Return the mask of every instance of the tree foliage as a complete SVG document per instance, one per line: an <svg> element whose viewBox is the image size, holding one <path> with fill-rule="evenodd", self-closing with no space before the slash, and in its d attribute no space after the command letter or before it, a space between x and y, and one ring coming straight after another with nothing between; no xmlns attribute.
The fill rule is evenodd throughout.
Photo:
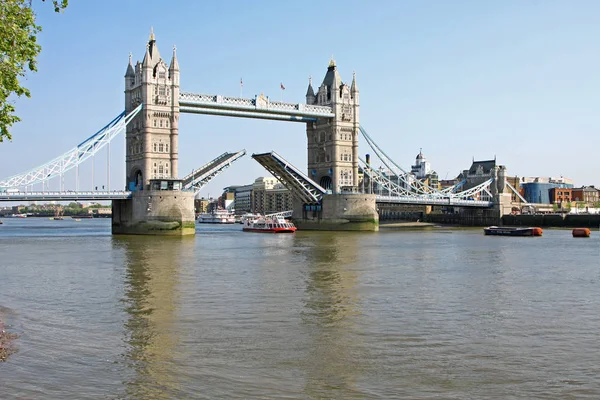
<svg viewBox="0 0 600 400"><path fill-rule="evenodd" d="M38 70L36 60L41 50L41 46L37 42L37 34L41 31L41 27L36 24L36 16L32 9L32 0L0 0L0 141L13 138L8 129L21 119L15 114L15 108L10 96L22 96L31 97L30 91L21 84L21 80L25 77L28 71L34 72ZM68 4L68 0L52 0L54 11L61 12Z"/></svg>

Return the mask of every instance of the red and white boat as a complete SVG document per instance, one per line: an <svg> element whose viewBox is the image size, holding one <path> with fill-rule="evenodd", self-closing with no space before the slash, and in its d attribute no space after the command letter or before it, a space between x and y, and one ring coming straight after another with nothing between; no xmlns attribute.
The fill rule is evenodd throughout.
<svg viewBox="0 0 600 400"><path fill-rule="evenodd" d="M286 220L282 217L276 216L271 217L269 216L266 216L255 219L246 219L243 223L243 231L248 232L278 233L294 233L297 229L294 224Z"/></svg>

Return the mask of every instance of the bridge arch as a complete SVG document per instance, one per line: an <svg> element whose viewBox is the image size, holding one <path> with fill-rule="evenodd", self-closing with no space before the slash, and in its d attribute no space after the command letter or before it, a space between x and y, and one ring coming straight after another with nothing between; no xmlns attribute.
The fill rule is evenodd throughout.
<svg viewBox="0 0 600 400"><path fill-rule="evenodd" d="M320 183L319 183L321 187L327 190L332 190L332 184L333 186L332 180L330 176L324 176L320 179Z"/></svg>

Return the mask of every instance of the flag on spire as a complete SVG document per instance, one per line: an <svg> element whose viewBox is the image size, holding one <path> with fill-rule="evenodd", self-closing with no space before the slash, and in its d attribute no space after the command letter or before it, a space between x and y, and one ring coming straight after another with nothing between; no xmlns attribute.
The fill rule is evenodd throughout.
<svg viewBox="0 0 600 400"><path fill-rule="evenodd" d="M243 87L243 80L244 79L240 78L240 86Z"/></svg>
<svg viewBox="0 0 600 400"><path fill-rule="evenodd" d="M286 89L284 85L282 84L284 83L280 83L280 87L283 91L284 90Z"/></svg>

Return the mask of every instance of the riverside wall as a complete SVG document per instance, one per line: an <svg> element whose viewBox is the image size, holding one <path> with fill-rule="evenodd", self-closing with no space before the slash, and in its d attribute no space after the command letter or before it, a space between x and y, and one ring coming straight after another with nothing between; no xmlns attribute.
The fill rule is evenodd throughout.
<svg viewBox="0 0 600 400"><path fill-rule="evenodd" d="M560 214L522 214L518 215L504 215L502 218L503 225L516 226L528 226L551 227L563 227L568 228L581 227L596 228L600 227L600 214L568 214L564 215Z"/></svg>
<svg viewBox="0 0 600 400"><path fill-rule="evenodd" d="M497 210L489 209L469 209L459 213L433 213L424 215L423 221L432 223L465 226L483 226L500 225L501 221Z"/></svg>

